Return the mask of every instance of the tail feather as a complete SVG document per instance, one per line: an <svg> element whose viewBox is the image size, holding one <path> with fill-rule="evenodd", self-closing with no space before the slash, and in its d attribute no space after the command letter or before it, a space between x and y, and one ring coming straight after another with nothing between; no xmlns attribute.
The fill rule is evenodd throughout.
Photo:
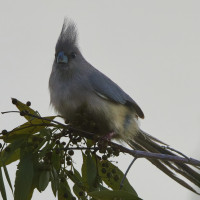
<svg viewBox="0 0 200 200"><path fill-rule="evenodd" d="M181 175L194 184L199 187L200 187L200 174L196 171L194 170L186 164L163 160L149 159L148 159L150 162L170 177L177 182L186 188L194 192L194 193L199 194L196 190L183 180L180 178L175 175L177 174ZM129 146L130 146L134 149L151 152L155 153L159 153L171 155L177 155L159 145L159 143L162 144L166 144L142 131L140 131L133 139L128 141Z"/></svg>
<svg viewBox="0 0 200 200"><path fill-rule="evenodd" d="M200 174L198 173L187 165L182 163L177 163L165 162L168 166L178 173L182 175L186 178L190 180L192 182L199 187L200 187ZM163 148L154 142L153 142L150 140L149 140L146 145L147 146L148 144L149 148L146 150L152 150L152 152L156 152L157 149L157 153L159 153L171 155L176 155L170 151ZM146 141L143 140L144 144ZM137 142L137 137L136 140Z"/></svg>
<svg viewBox="0 0 200 200"><path fill-rule="evenodd" d="M152 141L157 142L164 145L169 146L167 144L160 140L156 138L145 132L141 130L140 130L142 135L147 138L151 139Z"/></svg>

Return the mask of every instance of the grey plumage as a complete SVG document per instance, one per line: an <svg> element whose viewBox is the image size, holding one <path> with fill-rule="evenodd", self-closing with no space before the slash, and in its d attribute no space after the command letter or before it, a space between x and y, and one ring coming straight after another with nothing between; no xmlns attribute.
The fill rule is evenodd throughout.
<svg viewBox="0 0 200 200"><path fill-rule="evenodd" d="M60 36L59 35L58 41L56 47L56 52L58 52L62 50L67 51L70 49L71 50L73 50L75 46L76 48L77 46L77 32L76 27L74 23L69 21L66 19L63 25Z"/></svg>
<svg viewBox="0 0 200 200"><path fill-rule="evenodd" d="M144 118L143 112L136 102L115 83L87 62L82 55L78 47L77 38L77 32L74 23L67 20L65 20L63 27L56 46L56 52L49 83L51 102L57 112L60 114L74 126L100 135L106 135L110 133L114 133L114 137L124 141L134 149L136 149L153 152L158 152L172 155L173 153L162 148L159 144L162 144L162 142L146 133L141 130L138 125L138 117ZM185 187L194 192L196 192L192 187L174 174L175 172L181 175L199 187L200 187L200 174L185 164L176 163L165 161L148 159L150 162L156 166L173 179Z"/></svg>

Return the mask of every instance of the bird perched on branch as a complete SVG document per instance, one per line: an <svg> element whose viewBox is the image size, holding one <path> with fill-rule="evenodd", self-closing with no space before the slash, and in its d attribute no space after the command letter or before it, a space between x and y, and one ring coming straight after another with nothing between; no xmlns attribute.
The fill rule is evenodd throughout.
<svg viewBox="0 0 200 200"><path fill-rule="evenodd" d="M77 31L74 23L66 19L64 22L61 33L58 39L55 50L55 57L52 70L50 77L49 84L51 103L57 112L67 120L74 126L86 131L89 131L95 134L119 139L125 142L134 149L151 152L174 155L171 151L165 149L160 145L164 144L159 140L141 130L138 124L138 118L144 118L144 113L135 101L127 94L114 82L87 62L81 53L78 46L77 39ZM196 193L197 193L192 187L181 178L177 177L176 174L180 175L196 185L196 186L200 187L200 174L187 165L182 163L177 163L163 160L147 159L153 164L174 180L183 186Z"/></svg>

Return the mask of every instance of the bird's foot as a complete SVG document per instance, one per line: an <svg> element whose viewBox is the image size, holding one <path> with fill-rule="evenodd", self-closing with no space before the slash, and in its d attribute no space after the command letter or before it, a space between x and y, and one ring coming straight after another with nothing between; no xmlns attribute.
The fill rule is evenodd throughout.
<svg viewBox="0 0 200 200"><path fill-rule="evenodd" d="M105 135L100 138L102 140L112 141L111 140L113 137L114 139L115 134L116 133L112 132L110 133Z"/></svg>

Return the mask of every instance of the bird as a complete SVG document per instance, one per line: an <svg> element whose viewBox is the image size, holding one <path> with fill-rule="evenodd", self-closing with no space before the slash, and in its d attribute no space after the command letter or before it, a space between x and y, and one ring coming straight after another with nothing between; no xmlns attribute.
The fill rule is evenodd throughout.
<svg viewBox="0 0 200 200"><path fill-rule="evenodd" d="M49 80L50 101L56 112L59 114L74 127L93 133L99 136L117 139L126 143L134 150L140 150L149 152L166 154L171 155L176 155L171 151L163 147L164 142L143 131L139 125L139 119L144 119L144 114L142 110L136 102L113 81L93 66L83 57L78 44L78 36L76 24L72 20L65 18L62 29L55 48L55 56L52 69ZM153 164L171 178L186 188L198 194L200 194L189 184L192 183L198 187L200 187L200 174L194 169L187 164L174 162L165 160L151 159L147 159ZM187 183L183 178L191 182Z"/></svg>

